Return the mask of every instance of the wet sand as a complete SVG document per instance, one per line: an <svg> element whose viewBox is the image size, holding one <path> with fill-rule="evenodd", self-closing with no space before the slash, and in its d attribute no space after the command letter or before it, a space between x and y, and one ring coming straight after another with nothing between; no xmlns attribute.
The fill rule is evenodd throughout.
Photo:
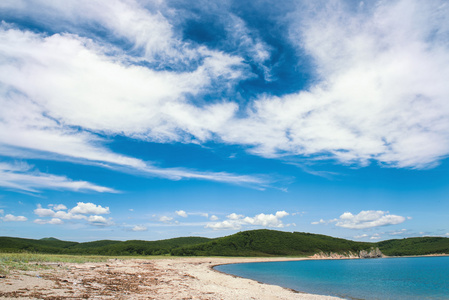
<svg viewBox="0 0 449 300"><path fill-rule="evenodd" d="M190 257L186 258L155 259L151 260L111 260L101 263L85 263L81 264L67 263L52 263L46 264L51 268L38 271L13 271L4 278L0 278L0 299L234 299L333 299L339 299L335 297L315 295L298 292L277 286L260 283L255 281L221 273L212 269L212 267L221 264L249 262L276 261L293 260L284 258L227 258Z"/></svg>

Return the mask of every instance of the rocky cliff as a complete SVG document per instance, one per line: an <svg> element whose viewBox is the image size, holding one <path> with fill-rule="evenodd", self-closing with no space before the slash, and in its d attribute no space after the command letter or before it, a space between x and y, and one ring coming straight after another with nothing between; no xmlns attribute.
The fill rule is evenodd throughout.
<svg viewBox="0 0 449 300"><path fill-rule="evenodd" d="M380 258L386 256L376 247L377 248L372 247L371 249L367 250L362 250L357 253L357 252L334 253L333 252L327 253L321 252L311 256L311 258L320 259L346 259L350 258L352 259L359 258L363 259L368 258Z"/></svg>

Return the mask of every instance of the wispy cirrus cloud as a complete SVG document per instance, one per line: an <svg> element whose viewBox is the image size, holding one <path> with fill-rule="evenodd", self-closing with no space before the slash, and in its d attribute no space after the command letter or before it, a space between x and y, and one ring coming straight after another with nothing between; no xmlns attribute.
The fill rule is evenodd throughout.
<svg viewBox="0 0 449 300"><path fill-rule="evenodd" d="M225 142L249 145L252 153L266 157L301 156L332 159L345 164L351 163L363 166L375 161L387 166L402 168L423 168L432 167L449 154L449 107L446 100L449 96L449 89L445 79L449 76L449 46L447 42L449 8L441 1L429 2L409 1L380 2L368 8L355 10L343 1L310 3L290 14L290 42L296 47L299 56L307 55L311 58L315 68L315 79L308 89L278 97L263 95L253 102L244 118L238 118L218 132Z"/></svg>
<svg viewBox="0 0 449 300"><path fill-rule="evenodd" d="M7 41L8 46L0 47L0 54L3 58L3 70L0 74L0 99L3 109L0 113L0 153L7 156L70 160L124 170L173 179L190 178L240 184L265 185L265 179L254 176L237 175L224 172L204 172L179 168L161 168L141 160L112 152L103 146L103 141L97 134L121 134L134 138L161 142L174 141L205 140L209 138L213 129L223 126L237 108L233 103L219 103L198 107L188 103L184 95L198 93L205 87L209 86L212 77L229 78L240 78L239 70L232 67L240 64L240 58L220 53L206 56L202 65L192 72L184 73L154 70L132 65L105 54L103 49L89 40L70 34L46 36L11 28L3 23L0 34Z"/></svg>
<svg viewBox="0 0 449 300"><path fill-rule="evenodd" d="M269 186L272 179L255 176L177 168L164 168L138 158L126 156L108 149L104 137L125 136L133 139L163 143L204 143L210 141L228 144L244 145L250 153L265 157L299 156L314 159L332 159L344 164L366 165L373 161L398 168L426 168L434 166L449 153L449 89L445 79L449 77L449 48L446 37L449 31L448 6L439 1L430 2L410 1L381 2L366 8L350 9L341 1L307 4L308 9L292 9L288 18L281 23L288 28L288 39L282 42L296 49L299 56L310 56L314 70L309 85L299 91L274 97L271 90L257 90L254 97L239 104L240 91L234 90L244 81L255 76L252 66L263 70L265 83L273 79L270 58L277 49L235 14L220 24L230 41L221 50L185 40L180 30L173 25L176 13L166 2L143 3L136 1L68 1L63 3L33 0L26 3L10 1L0 3L3 12L52 30L32 31L2 21L0 27L0 155L18 158L38 158L74 161L142 175L173 179L197 179L261 187ZM64 178L51 177L62 187L75 190L76 183ZM77 189L98 190L102 188L89 183ZM41 184L49 186L44 176L40 176ZM106 35L92 30L92 26L100 28ZM22 182L38 179L26 179L23 171ZM23 190L38 188L24 185Z"/></svg>
<svg viewBox="0 0 449 300"><path fill-rule="evenodd" d="M86 191L117 193L117 191L111 188L101 186L85 181L74 181L64 176L60 176L44 173L34 169L25 163L15 164L0 162L0 186L4 188L20 191L34 193L38 193L42 190L46 189L57 190Z"/></svg>

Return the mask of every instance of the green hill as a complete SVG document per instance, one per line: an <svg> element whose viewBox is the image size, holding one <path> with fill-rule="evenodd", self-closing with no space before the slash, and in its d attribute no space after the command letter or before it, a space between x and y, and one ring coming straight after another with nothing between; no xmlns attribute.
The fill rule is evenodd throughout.
<svg viewBox="0 0 449 300"><path fill-rule="evenodd" d="M211 240L207 238L197 237L185 237L156 241L141 241L137 240L121 242L121 241L103 240L83 243L62 241L52 238L46 238L38 240L18 238L8 237L0 237L0 252L26 252L56 254L70 254L93 255L158 255L169 254L171 249L196 244L203 243Z"/></svg>
<svg viewBox="0 0 449 300"><path fill-rule="evenodd" d="M254 230L242 232L229 236L221 238L201 244L178 248L171 251L172 255L189 255L212 256L295 256L312 255L316 253L323 252L327 253L332 252L336 253L353 252L369 249L376 244L357 242L323 235L295 232L291 233L271 230Z"/></svg>
<svg viewBox="0 0 449 300"><path fill-rule="evenodd" d="M287 232L262 229L241 232L225 237L213 239L198 237L184 237L155 241L132 240L126 241L102 240L83 243L64 241L53 238L46 238L38 240L8 237L0 237L0 252L25 252L59 254L102 255L120 256L125 255L156 255L197 256L304 256L322 252L327 253L357 253L362 250L368 250L373 247L378 247L385 255L394 256L449 253L449 238L435 237L424 237L390 240L375 243L359 242L322 235L297 232Z"/></svg>
<svg viewBox="0 0 449 300"><path fill-rule="evenodd" d="M392 256L420 255L437 254L449 254L449 238L439 237L414 237L416 238L397 239L384 241L377 243L380 249L385 255Z"/></svg>
<svg viewBox="0 0 449 300"><path fill-rule="evenodd" d="M66 249L78 243L72 242L63 241L55 239L43 239L39 240L18 238L8 237L0 237L0 251L5 252L36 252L53 254L62 253Z"/></svg>
<svg viewBox="0 0 449 300"><path fill-rule="evenodd" d="M180 237L182 238L177 238L155 241L132 240L123 242L111 241L105 241L82 243L70 248L71 251L87 254L114 255L162 255L170 253L171 249L191 245L198 244L210 241L208 238L196 237Z"/></svg>

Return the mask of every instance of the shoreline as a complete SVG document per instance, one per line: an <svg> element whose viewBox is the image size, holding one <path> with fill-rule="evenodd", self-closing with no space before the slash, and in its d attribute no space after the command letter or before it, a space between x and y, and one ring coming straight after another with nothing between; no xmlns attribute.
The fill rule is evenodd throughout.
<svg viewBox="0 0 449 300"><path fill-rule="evenodd" d="M189 273L193 275L213 289L215 285L219 284L223 290L218 299L291 299L330 300L343 299L333 296L311 294L278 285L264 283L259 281L230 274L216 270L214 267L221 265L260 262L293 261L313 260L313 258L307 257L253 257L249 258L245 257L206 257L202 258L196 257L191 257L187 258L175 258L179 267L184 270L186 265L197 265L197 268L189 269ZM204 274L205 266L207 269L207 275Z"/></svg>
<svg viewBox="0 0 449 300"><path fill-rule="evenodd" d="M262 283L255 280L243 278L217 271L212 267L224 264L258 262L310 260L312 258L302 258L278 257L274 258L200 257L176 257L156 259L111 259L106 262L96 263L39 263L46 269L27 271L14 270L4 278L0 278L0 299L106 299L233 299L278 299L331 300L342 299L337 297L310 294L279 286Z"/></svg>
<svg viewBox="0 0 449 300"><path fill-rule="evenodd" d="M303 257L168 257L166 258L117 259L110 259L106 262L66 263L29 263L30 270L13 270L4 277L0 277L0 299L159 299L282 299L331 300L342 299L334 296L311 294L278 285L268 284L219 271L213 268L220 265L244 263L287 261L353 259L358 258ZM409 256L418 257L447 256L449 255L433 255Z"/></svg>

